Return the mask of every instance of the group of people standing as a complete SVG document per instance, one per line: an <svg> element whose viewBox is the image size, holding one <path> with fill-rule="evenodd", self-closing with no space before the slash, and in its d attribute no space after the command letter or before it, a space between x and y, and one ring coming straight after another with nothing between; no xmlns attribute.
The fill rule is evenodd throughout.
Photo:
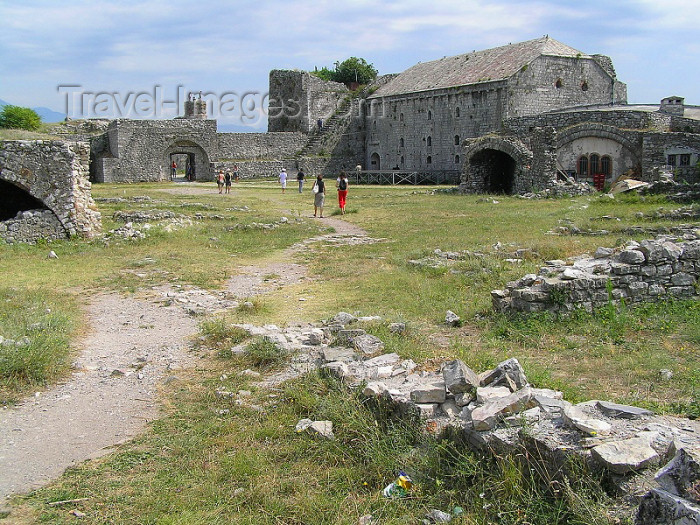
<svg viewBox="0 0 700 525"><path fill-rule="evenodd" d="M314 197L314 217L318 217L323 218L323 210L325 202L326 184L321 173L316 178L312 190ZM349 183L347 173L342 170L336 181L336 187L338 195L338 203L342 214L344 215L346 206ZM282 192L285 193L286 189L288 176L285 168L282 168L279 177L279 181L282 187ZM297 174L298 192L302 193L306 176L301 169Z"/></svg>
<svg viewBox="0 0 700 525"><path fill-rule="evenodd" d="M219 194L225 193L229 194L231 189L232 181L238 182L239 179L237 166L235 166L233 174L229 168L224 173L224 170L220 170L217 174L216 180Z"/></svg>

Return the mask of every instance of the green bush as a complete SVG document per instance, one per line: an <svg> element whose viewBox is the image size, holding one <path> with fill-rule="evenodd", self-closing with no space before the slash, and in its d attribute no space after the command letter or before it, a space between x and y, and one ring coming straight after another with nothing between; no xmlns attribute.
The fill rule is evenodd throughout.
<svg viewBox="0 0 700 525"><path fill-rule="evenodd" d="M41 118L33 109L10 105L4 106L0 114L0 128L13 129L22 129L30 131L35 131L41 126Z"/></svg>

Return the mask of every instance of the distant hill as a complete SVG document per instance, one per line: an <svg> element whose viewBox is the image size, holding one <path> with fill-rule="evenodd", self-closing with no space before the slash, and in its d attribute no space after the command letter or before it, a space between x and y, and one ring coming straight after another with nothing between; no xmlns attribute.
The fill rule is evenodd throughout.
<svg viewBox="0 0 700 525"><path fill-rule="evenodd" d="M66 116L64 113L57 112L45 107L35 107L31 109L33 109L41 118L43 122L51 123L54 122L59 122L64 120ZM1 108L7 105L11 105L11 103L0 99L0 108Z"/></svg>

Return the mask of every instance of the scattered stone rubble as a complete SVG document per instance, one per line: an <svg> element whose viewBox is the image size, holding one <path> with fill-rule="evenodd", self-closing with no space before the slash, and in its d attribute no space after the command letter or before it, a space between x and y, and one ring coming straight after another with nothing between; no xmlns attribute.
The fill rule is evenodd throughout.
<svg viewBox="0 0 700 525"><path fill-rule="evenodd" d="M550 261L536 274L529 274L514 282L509 282L505 289L491 291L494 309L501 311L536 312L540 311L567 312L577 308L583 308L589 311L607 304L611 301L616 304L623 300L628 304L657 300L672 297L691 297L699 295L697 284L700 271L700 238L697 233L686 234L680 243L675 237L661 236L655 240L646 240L639 243L632 241L619 251L600 247L593 257L585 256L575 258L569 263L560 260Z"/></svg>
<svg viewBox="0 0 700 525"><path fill-rule="evenodd" d="M427 430L446 437L456 435L475 451L489 454L528 451L530 456L546 462L561 474L565 474L569 458L578 458L605 473L612 485L625 492L628 504L639 505L637 525L668 523L700 523L698 501L700 482L700 424L690 420L660 416L642 408L595 400L574 405L564 399L561 392L531 386L520 363L513 357L479 374L458 359L444 363L439 370L421 370L411 359L403 359L396 353L381 354L383 343L360 327L363 321L377 321L376 317L358 318L342 312L320 326L305 325L288 327L240 325L253 336L265 337L293 355L289 368L261 381L258 386L269 387L318 368L340 379L350 388L362 388L365 396L381 398L394 405L398 415L419 417ZM332 439L332 423L302 420L296 430L309 430ZM654 488L634 483L646 470L661 467ZM232 348L233 353L244 353L246 344ZM684 521L671 521L668 516L686 516Z"/></svg>

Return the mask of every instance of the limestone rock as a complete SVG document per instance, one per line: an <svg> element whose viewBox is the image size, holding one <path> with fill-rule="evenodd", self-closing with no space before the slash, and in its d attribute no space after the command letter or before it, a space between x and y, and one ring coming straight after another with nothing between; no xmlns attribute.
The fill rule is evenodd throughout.
<svg viewBox="0 0 700 525"><path fill-rule="evenodd" d="M460 360L454 360L445 363L442 370L447 390L453 394L472 392L479 386L479 380L478 375Z"/></svg>
<svg viewBox="0 0 700 525"><path fill-rule="evenodd" d="M383 350L385 344L377 337L370 334L361 334L361 335L354 337L352 341L353 346L359 351L366 355L369 355L377 353Z"/></svg>
<svg viewBox="0 0 700 525"><path fill-rule="evenodd" d="M461 322L461 320L459 316L453 312L449 310L446 313L445 319L445 323L449 326L455 327L460 326Z"/></svg>
<svg viewBox="0 0 700 525"><path fill-rule="evenodd" d="M512 392L508 387L504 386L489 386L485 387L481 387L477 388L476 393L476 399L477 403L482 404L494 399L509 396Z"/></svg>
<svg viewBox="0 0 700 525"><path fill-rule="evenodd" d="M635 525L700 525L700 507L691 503L684 499L669 493L661 489L653 489L643 497L640 503L635 521Z"/></svg>
<svg viewBox="0 0 700 525"><path fill-rule="evenodd" d="M569 425L579 429L581 431L590 435L608 435L613 427L607 422L590 417L577 406L569 406L564 409L564 417Z"/></svg>
<svg viewBox="0 0 700 525"><path fill-rule="evenodd" d="M640 418L654 415L651 411L637 407L619 404L603 401L598 401L597 405L603 414L610 417L628 419L640 419Z"/></svg>
<svg viewBox="0 0 700 525"><path fill-rule="evenodd" d="M672 460L656 474L655 478L662 489L670 493L684 498L695 504L700 504L700 451L691 451L681 448Z"/></svg>
<svg viewBox="0 0 700 525"><path fill-rule="evenodd" d="M480 431L493 429L504 416L519 412L532 407L532 393L529 387L525 387L507 396L491 400L483 405L476 408L471 412L471 419L474 430Z"/></svg>
<svg viewBox="0 0 700 525"><path fill-rule="evenodd" d="M355 338L366 334L366 331L361 329L341 329L336 333L336 337L337 341L341 344L353 344Z"/></svg>
<svg viewBox="0 0 700 525"><path fill-rule="evenodd" d="M513 392L514 392L528 385L527 379L521 365L515 357L502 362L492 370L480 376L482 386L507 386Z"/></svg>
<svg viewBox="0 0 700 525"><path fill-rule="evenodd" d="M659 459L658 453L650 446L649 441L646 437L637 437L629 439L609 442L596 446L591 450L592 456L613 473L624 474L645 468L655 461Z"/></svg>
<svg viewBox="0 0 700 525"><path fill-rule="evenodd" d="M410 398L413 402L418 404L427 403L443 403L446 399L445 381L436 380L435 382L421 384L412 389L410 393Z"/></svg>
<svg viewBox="0 0 700 525"><path fill-rule="evenodd" d="M334 316L332 320L333 321L342 325L347 325L356 322L357 318L351 314L344 312L340 312Z"/></svg>

